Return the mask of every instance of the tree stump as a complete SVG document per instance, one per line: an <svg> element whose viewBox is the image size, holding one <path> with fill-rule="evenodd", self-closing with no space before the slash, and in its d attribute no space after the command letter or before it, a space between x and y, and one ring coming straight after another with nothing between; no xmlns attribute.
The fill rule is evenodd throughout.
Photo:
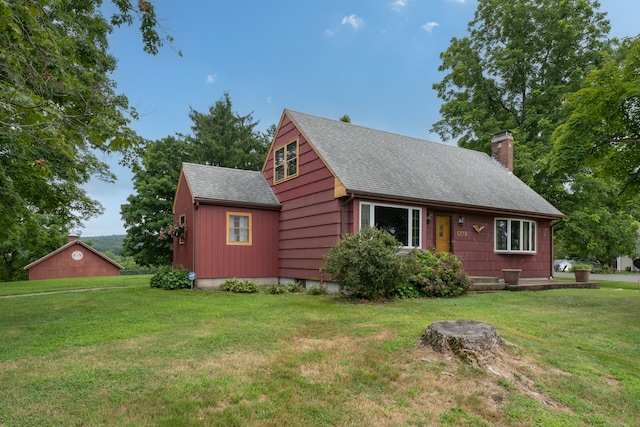
<svg viewBox="0 0 640 427"><path fill-rule="evenodd" d="M540 402L558 409L566 409L566 407L552 398L537 391L533 381L517 369L524 364L516 360L505 350L513 346L502 339L492 325L469 320L448 320L435 322L430 324L420 339L419 344L432 347L436 351L446 355L454 354L460 361L485 369L495 375L506 379L521 391L528 394ZM535 365L529 365L526 371L530 372Z"/></svg>
<svg viewBox="0 0 640 427"><path fill-rule="evenodd" d="M493 326L480 322L468 320L458 320L452 321L448 320L431 323L420 339L420 343L424 345L430 345L433 349L442 353L451 352L464 362L484 366L500 355L500 351L505 346L505 342L498 334Z"/></svg>

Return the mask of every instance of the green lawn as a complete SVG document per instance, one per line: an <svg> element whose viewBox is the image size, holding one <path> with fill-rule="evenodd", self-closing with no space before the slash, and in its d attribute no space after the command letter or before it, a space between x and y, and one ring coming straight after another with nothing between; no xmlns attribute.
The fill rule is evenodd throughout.
<svg viewBox="0 0 640 427"><path fill-rule="evenodd" d="M417 300L378 304L350 302L333 296L232 294L216 291L169 291L148 288L149 276L103 278L89 287L122 287L108 290L0 298L0 426L136 425L187 426L336 426L388 425L447 426L589 426L640 425L640 291L604 282L600 290L581 289L487 294L444 300ZM446 358L415 344L426 327L435 320L471 319L492 324L503 338L519 347L508 352L519 365L514 378L532 378L536 390L555 407L518 390L516 382ZM41 290L88 287L85 279L39 283ZM17 286L37 290L39 285L27 282L0 285L0 294L14 294Z"/></svg>
<svg viewBox="0 0 640 427"><path fill-rule="evenodd" d="M62 279L40 280L13 282L0 282L0 296L7 295L20 295L34 293L43 293L95 288L128 287L132 286L143 287L149 286L149 281L152 275L130 275L126 276L117 276L87 277L71 279Z"/></svg>

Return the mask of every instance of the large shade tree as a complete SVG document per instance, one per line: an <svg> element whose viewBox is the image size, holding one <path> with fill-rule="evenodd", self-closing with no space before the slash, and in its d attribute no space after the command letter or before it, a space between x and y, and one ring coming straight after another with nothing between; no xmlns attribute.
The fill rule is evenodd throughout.
<svg viewBox="0 0 640 427"><path fill-rule="evenodd" d="M35 257L63 242L65 231L102 211L101 205L89 197L81 187L91 176L109 181L114 178L107 165L98 158L97 153L128 150L140 144L141 140L128 126L137 115L125 96L117 93L110 75L116 67L116 60L108 51L107 35L117 26L139 23L145 51L154 54L166 39L157 34L157 21L153 6L149 1L113 0L115 13L107 20L100 11L102 0L0 0L0 220L4 224L0 229L0 241L26 245L30 242L24 232L33 228L29 216L36 215L46 219L37 223L43 228L50 224L62 225L58 239L45 239L37 248L17 247L7 248L13 253L32 253Z"/></svg>
<svg viewBox="0 0 640 427"><path fill-rule="evenodd" d="M567 220L558 226L556 235L562 246L572 253L584 258L591 257L603 263L611 264L617 255L636 256L640 209L640 110L640 37L624 40L614 52L605 56L600 67L590 72L583 87L567 96L564 107L567 112L567 120L554 131L554 156L553 167L562 176L566 193L561 206L568 213Z"/></svg>
<svg viewBox="0 0 640 427"><path fill-rule="evenodd" d="M629 254L636 237L634 219L637 209L632 200L624 203L615 195L625 188L619 186L623 168L629 184L637 171L630 163L633 158L628 149L633 146L631 127L637 117L637 101L628 94L633 91L629 75L634 66L620 67L607 57L615 45L608 37L609 25L596 0L515 0L507 2L496 0L479 0L474 18L469 24L467 37L453 39L448 49L442 53L440 71L445 73L443 80L434 86L443 102L441 109L442 119L432 127L443 139L457 138L460 146L490 153L490 140L493 133L507 129L513 131L516 142L514 153L514 173L567 215L567 220L555 227L559 242L571 253L609 263L615 254ZM594 94L594 79L598 76L622 76L612 94L606 94L606 83L599 89L602 93ZM616 132L603 137L604 122L607 128L617 127ZM578 99L584 100L583 109L570 106ZM554 151L553 132L562 143ZM614 159L613 153L624 155L603 164L602 157ZM583 126L588 120L593 125L590 129ZM613 114L617 120L607 120Z"/></svg>
<svg viewBox="0 0 640 427"><path fill-rule="evenodd" d="M554 134L556 168L568 174L588 170L619 180L621 184L619 195L627 195L637 198L640 193L640 36L624 40L616 51L606 56L601 66L591 71L581 89L568 95L564 106L569 113L567 120L557 128Z"/></svg>
<svg viewBox="0 0 640 427"><path fill-rule="evenodd" d="M516 140L514 167L518 176L543 194L549 185L539 183L546 172L544 163L551 146L551 133L563 120L562 101L565 94L579 89L588 70L600 61L600 52L607 47L608 22L604 14L598 11L599 3L593 0L511 0L479 0L474 18L468 25L468 36L453 39L447 50L441 54L442 63L438 69L446 74L441 82L433 85L443 102L440 110L442 119L433 125L433 130L444 139L457 138L460 146L490 153L491 134L511 129Z"/></svg>
<svg viewBox="0 0 640 427"><path fill-rule="evenodd" d="M182 162L192 162L217 166L250 170L259 170L262 166L270 142L275 133L275 126L270 126L265 133L255 130L258 123L254 121L251 114L241 115L235 112L229 94L225 93L219 100L209 107L208 112L202 113L191 109L189 116L192 120L191 135L187 136L168 137L150 144L141 164L134 166L134 184L135 194L129 195L128 203L121 206L121 213L127 233L124 243L124 254L133 256L137 263L143 265L166 265L172 262L171 244L173 239L159 239L160 230L173 223L172 206Z"/></svg>

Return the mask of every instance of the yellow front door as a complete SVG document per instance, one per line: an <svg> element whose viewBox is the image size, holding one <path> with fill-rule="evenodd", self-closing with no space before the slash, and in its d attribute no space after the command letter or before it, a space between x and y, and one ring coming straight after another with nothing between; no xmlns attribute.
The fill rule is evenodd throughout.
<svg viewBox="0 0 640 427"><path fill-rule="evenodd" d="M442 216L436 215L436 252L451 252L451 216Z"/></svg>

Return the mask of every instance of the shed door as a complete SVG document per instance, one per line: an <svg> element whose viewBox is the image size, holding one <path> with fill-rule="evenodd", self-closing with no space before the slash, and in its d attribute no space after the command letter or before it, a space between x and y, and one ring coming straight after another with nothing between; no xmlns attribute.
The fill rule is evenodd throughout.
<svg viewBox="0 0 640 427"><path fill-rule="evenodd" d="M442 216L436 215L436 252L451 252L451 216Z"/></svg>

